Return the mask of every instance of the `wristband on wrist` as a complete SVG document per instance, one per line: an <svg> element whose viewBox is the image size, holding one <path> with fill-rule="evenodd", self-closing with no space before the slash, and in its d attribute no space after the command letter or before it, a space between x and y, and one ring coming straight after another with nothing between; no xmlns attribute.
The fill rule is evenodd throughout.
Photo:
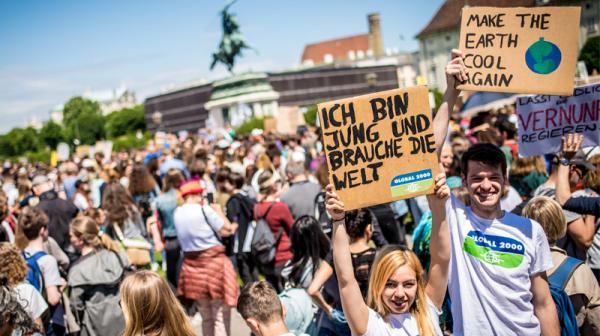
<svg viewBox="0 0 600 336"><path fill-rule="evenodd" d="M565 166L569 166L571 162L570 161L570 160L564 157L563 157L559 159L559 164Z"/></svg>

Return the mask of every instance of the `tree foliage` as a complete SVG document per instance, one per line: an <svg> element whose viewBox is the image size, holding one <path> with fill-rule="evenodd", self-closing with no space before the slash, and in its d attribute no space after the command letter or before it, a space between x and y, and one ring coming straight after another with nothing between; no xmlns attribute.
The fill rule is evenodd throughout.
<svg viewBox="0 0 600 336"><path fill-rule="evenodd" d="M64 125L69 126L74 122L82 115L88 114L97 115L95 114L101 115L101 111L100 107L98 103L84 98L79 96L71 98L64 106L63 111L63 121Z"/></svg>
<svg viewBox="0 0 600 336"><path fill-rule="evenodd" d="M64 131L62 127L58 124L51 120L44 124L39 133L40 141L53 150L55 150L58 144L59 143L65 140Z"/></svg>
<svg viewBox="0 0 600 336"><path fill-rule="evenodd" d="M126 108L103 117L98 103L81 97L73 97L64 105L63 116L63 126L48 120L39 131L33 128L14 128L6 134L0 136L0 158L15 158L24 156L33 161L48 161L50 156L50 150L55 150L59 142L66 141L73 145L76 138L79 144L94 145L96 141L108 138L113 139L116 148L125 149L142 147L150 137L146 132L146 127L143 104L132 108ZM139 140L135 135L140 130L144 136Z"/></svg>
<svg viewBox="0 0 600 336"><path fill-rule="evenodd" d="M250 134L253 129L264 129L264 117L252 117L245 122L241 125L235 130L236 134L244 135L249 134Z"/></svg>
<svg viewBox="0 0 600 336"><path fill-rule="evenodd" d="M316 125L317 117L318 119L317 112L317 105L311 105L306 111L303 116L304 116L304 119L307 124L312 126Z"/></svg>
<svg viewBox="0 0 600 336"><path fill-rule="evenodd" d="M63 111L63 122L66 128L67 137L71 143L77 138L81 144L93 144L98 140L104 138L105 134L104 126L105 118L103 117L98 103L81 97L72 97L65 105Z"/></svg>
<svg viewBox="0 0 600 336"><path fill-rule="evenodd" d="M592 74L594 69L600 73L600 36L596 36L588 39L583 47L580 52L579 60L585 62L587 70L590 75Z"/></svg>
<svg viewBox="0 0 600 336"><path fill-rule="evenodd" d="M0 153L4 156L15 156L20 155L26 152L33 152L42 149L42 144L39 139L38 132L32 126L27 128L14 128L7 134L0 136Z"/></svg>
<svg viewBox="0 0 600 336"><path fill-rule="evenodd" d="M144 114L144 109L143 105L139 105L133 108L126 108L112 113L107 116L105 128L106 128L106 134L109 138L113 138L128 134L137 132L138 130L142 131L146 131L146 126Z"/></svg>

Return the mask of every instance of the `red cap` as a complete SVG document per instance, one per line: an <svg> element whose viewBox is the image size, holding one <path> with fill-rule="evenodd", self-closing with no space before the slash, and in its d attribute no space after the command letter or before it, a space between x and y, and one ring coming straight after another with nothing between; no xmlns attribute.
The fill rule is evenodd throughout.
<svg viewBox="0 0 600 336"><path fill-rule="evenodd" d="M182 197L184 197L191 194L201 194L205 191L200 182L200 181L196 180L192 180L184 183L179 187L179 191L180 191Z"/></svg>

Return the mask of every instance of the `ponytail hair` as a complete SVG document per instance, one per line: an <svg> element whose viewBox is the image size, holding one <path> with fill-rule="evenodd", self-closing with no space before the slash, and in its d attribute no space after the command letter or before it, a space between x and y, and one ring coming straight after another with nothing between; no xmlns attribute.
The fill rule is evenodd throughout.
<svg viewBox="0 0 600 336"><path fill-rule="evenodd" d="M119 245L112 240L112 239L102 232L100 230L94 219L87 216L77 216L71 223L71 230L75 236L83 240L84 245L97 249L102 249L102 248L116 252L120 251Z"/></svg>

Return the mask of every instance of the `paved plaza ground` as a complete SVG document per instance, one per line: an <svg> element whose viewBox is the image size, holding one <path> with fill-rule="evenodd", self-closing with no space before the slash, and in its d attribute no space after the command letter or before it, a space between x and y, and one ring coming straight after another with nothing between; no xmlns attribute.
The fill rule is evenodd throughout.
<svg viewBox="0 0 600 336"><path fill-rule="evenodd" d="M237 311L238 310L233 310L232 314L231 329L231 336L250 336L251 332ZM199 313L195 313L197 314L192 318L192 323L195 328L198 332L198 336L202 335L202 326L201 328L202 319Z"/></svg>

